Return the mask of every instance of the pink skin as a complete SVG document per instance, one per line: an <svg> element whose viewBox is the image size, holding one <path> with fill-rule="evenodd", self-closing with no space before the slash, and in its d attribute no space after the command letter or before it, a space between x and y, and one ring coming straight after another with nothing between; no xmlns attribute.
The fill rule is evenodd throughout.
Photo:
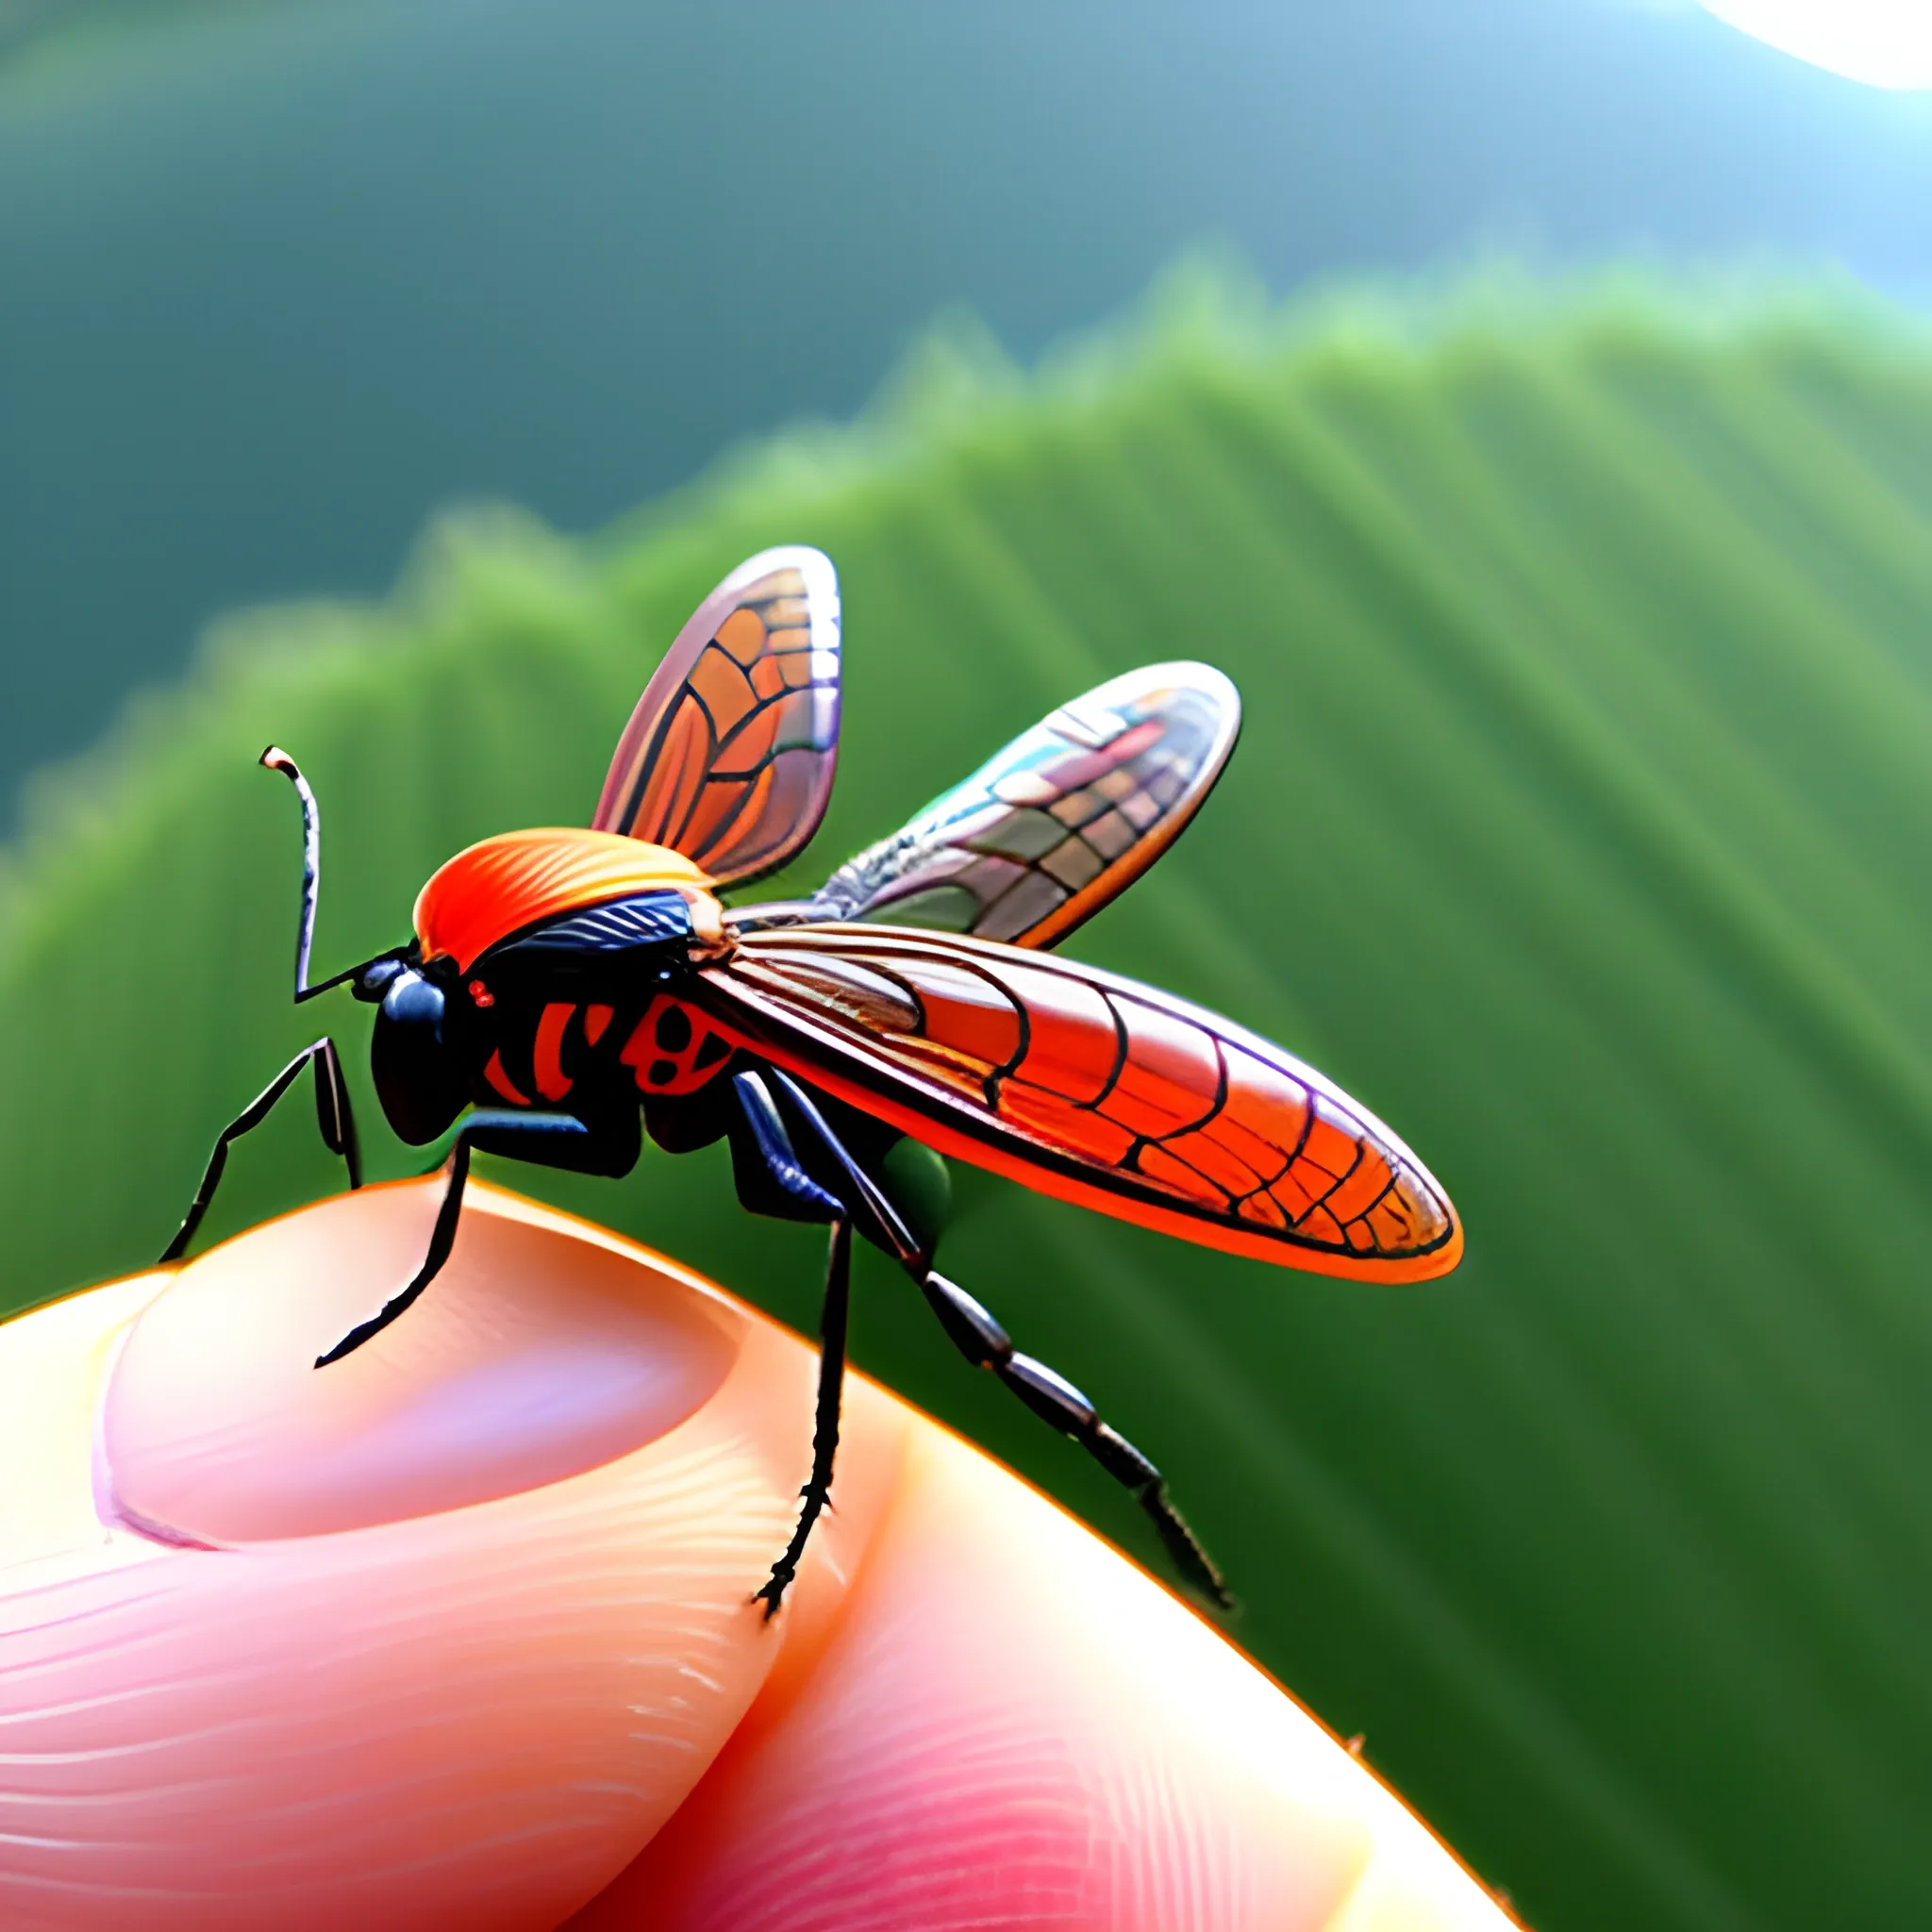
<svg viewBox="0 0 1932 1932"><path fill-rule="evenodd" d="M411 1266L434 1209L435 1187L409 1182L332 1201L248 1234L188 1265L77 1295L0 1329L0 1464L20 1477L0 1512L0 1923L11 1927L427 1927L882 1932L992 1926L1218 1932L1506 1927L1508 1918L1408 1811L1291 1699L1179 1601L1012 1475L860 1377L849 1383L837 1491L784 1611L769 1624L750 1598L787 1535L808 1454L814 1359L798 1339L660 1257L490 1188L475 1188L450 1268L408 1318L328 1371L308 1364Z"/></svg>

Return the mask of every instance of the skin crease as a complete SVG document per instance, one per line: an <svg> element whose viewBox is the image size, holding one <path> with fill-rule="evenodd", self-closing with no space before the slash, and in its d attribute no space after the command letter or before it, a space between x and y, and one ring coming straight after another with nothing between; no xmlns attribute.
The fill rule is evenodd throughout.
<svg viewBox="0 0 1932 1932"><path fill-rule="evenodd" d="M1474 1932L1513 1923L1389 1790L1191 1608L1016 1477L859 1376L849 1379L837 1488L785 1609L769 1624L750 1597L786 1538L809 1454L814 1357L800 1340L662 1257L488 1186L475 1186L452 1262L419 1308L325 1372L308 1364L414 1264L437 1204L436 1182L364 1189L250 1232L192 1262L80 1294L0 1327L0 1922L10 1927L420 1927L884 1932L995 1926L1128 1932Z"/></svg>

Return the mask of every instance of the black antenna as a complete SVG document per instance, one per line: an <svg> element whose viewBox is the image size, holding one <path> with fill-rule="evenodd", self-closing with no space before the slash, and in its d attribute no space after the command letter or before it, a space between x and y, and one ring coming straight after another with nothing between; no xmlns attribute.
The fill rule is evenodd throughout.
<svg viewBox="0 0 1932 1932"><path fill-rule="evenodd" d="M298 1004L353 978L372 962L363 962L316 985L308 985L308 978L319 887L320 862L319 808L312 791L293 758L273 743L261 754L260 764L283 774L291 781L300 800L304 817L304 852L302 899L296 949L293 1000Z"/></svg>

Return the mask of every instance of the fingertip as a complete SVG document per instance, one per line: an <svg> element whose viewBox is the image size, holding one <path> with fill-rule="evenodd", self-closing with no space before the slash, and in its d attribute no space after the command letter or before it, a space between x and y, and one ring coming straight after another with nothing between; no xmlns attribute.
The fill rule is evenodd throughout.
<svg viewBox="0 0 1932 1932"><path fill-rule="evenodd" d="M841 1523L808 1554L779 1618L758 1617L750 1592L791 1530L815 1391L810 1350L666 1261L487 1188L474 1193L449 1270L406 1322L324 1373L308 1365L351 1302L386 1292L392 1247L418 1254L437 1191L403 1184L303 1211L170 1274L112 1286L0 1331L0 1385L54 1380L61 1523L37 1524L9 1497L0 1544L35 1536L42 1563L12 1572L0 1597L0 1722L9 1737L10 1804L32 1807L36 1831L0 1843L0 1923L59 1895L65 1924L172 1925L553 1924L608 1882L685 1797L768 1679L829 1626L873 1525L863 1479L846 1491ZM861 1402L854 1420L858 1457L889 1489L897 1455L894 1416Z"/></svg>
<svg viewBox="0 0 1932 1932"><path fill-rule="evenodd" d="M102 1289L4 1330L0 1372L50 1457L41 1518L9 1502L0 1551L44 1557L0 1604L0 1704L21 1800L39 1806L37 1837L0 1847L0 1904L65 1887L74 1924L120 1924L130 1898L175 1900L152 1924L553 1923L604 1887L575 1925L845 1932L857 1923L958 1930L1002 1921L1167 1932L1499 1932L1507 1920L1409 1811L1203 1619L1009 1474L860 1378L848 1384L837 1496L777 1609L753 1591L791 1526L809 1449L814 1364L801 1342L656 1257L489 1189L478 1189L449 1272L408 1320L322 1374L312 1356L421 1247L435 1185L376 1189L258 1231L189 1266ZM153 1774L141 1792L113 1782L130 1753ZM108 1806L115 1826L106 1851L85 1826Z"/></svg>

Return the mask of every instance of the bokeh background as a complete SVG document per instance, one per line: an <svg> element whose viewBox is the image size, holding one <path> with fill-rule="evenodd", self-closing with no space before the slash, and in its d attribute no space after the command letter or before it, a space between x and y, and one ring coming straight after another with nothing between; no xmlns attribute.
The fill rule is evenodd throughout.
<svg viewBox="0 0 1932 1932"><path fill-rule="evenodd" d="M962 1173L946 1264L1160 1461L1244 1600L1236 1633L1544 1928L1920 1926L1929 1922L1932 1171L1932 97L1866 90L1774 54L1694 8L1624 0L822 7L456 0L117 7L0 4L0 1294L14 1307L147 1261L170 1234L214 1131L309 1032L285 1002L298 840L291 803L252 762L270 736L303 757L327 819L320 964L394 942L421 878L456 845L508 824L584 819L634 693L690 607L742 554L779 540L824 544L845 583L849 708L838 795L801 887L1068 694L1152 657L1207 657L1242 686L1249 724L1228 777L1184 842L1069 949L1217 1006L1311 1058L1412 1139L1465 1209L1471 1258L1447 1283L1364 1291L1196 1252ZM594 1187L507 1168L498 1176L626 1228L808 1326L815 1241L740 1215L717 1150ZM1131 1506L958 1359L884 1266L861 1277L858 1357L1154 1560ZM237 1156L217 1233L336 1186L298 1102ZM356 1066L374 1168L408 1171ZM368 1018L346 1001L326 1014L357 1063Z"/></svg>

